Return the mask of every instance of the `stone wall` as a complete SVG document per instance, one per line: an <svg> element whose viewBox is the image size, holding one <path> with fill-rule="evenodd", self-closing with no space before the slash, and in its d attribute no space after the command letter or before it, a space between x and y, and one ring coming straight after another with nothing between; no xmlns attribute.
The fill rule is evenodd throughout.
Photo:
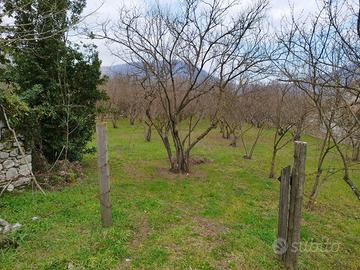
<svg viewBox="0 0 360 270"><path fill-rule="evenodd" d="M16 188L21 187L30 183L32 179L31 172L31 152L23 148L26 154L25 157L20 153L19 148L10 131L4 125L0 118L0 192L5 186L9 192ZM19 142L20 146L24 148L24 142L22 137L20 135Z"/></svg>

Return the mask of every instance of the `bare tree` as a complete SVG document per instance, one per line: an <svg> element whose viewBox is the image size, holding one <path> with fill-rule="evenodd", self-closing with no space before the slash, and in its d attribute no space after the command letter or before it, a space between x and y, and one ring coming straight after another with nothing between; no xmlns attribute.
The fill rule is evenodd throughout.
<svg viewBox="0 0 360 270"><path fill-rule="evenodd" d="M268 90L266 85L255 84L250 86L248 90L243 94L241 98L240 103L242 118L242 123L240 127L240 135L241 141L245 152L244 159L252 159L255 148L265 128L269 126L270 114L270 104L268 100L271 94ZM250 142L246 141L245 135L251 130L255 130L256 134L254 138Z"/></svg>
<svg viewBox="0 0 360 270"><path fill-rule="evenodd" d="M109 98L105 106L111 120L114 128L117 128L117 122L121 116L127 117L131 125L134 125L136 119L140 118L144 110L144 94L141 87L138 83L132 76L128 75L123 75L119 74L108 79L105 90Z"/></svg>
<svg viewBox="0 0 360 270"><path fill-rule="evenodd" d="M150 92L161 106L166 122L161 128L156 128L159 135L165 134L165 139L170 134L175 153L168 153L171 170L175 172L189 172L189 159L191 150L212 130L217 126L219 110L224 90L228 85L245 72L257 72L267 59L263 48L264 34L261 29L261 22L267 5L267 1L259 1L247 8L239 7L237 1L227 4L219 0L206 1L200 0L187 0L181 2L176 14L160 5L150 9L146 12L122 10L119 15L120 20L114 24L108 23L102 25L102 33L97 33L92 36L105 39L122 48L118 51L113 50L114 54L131 65L136 69L139 80L147 82L145 90ZM208 96L215 101L210 117L210 122L207 128L193 136L194 131L198 126L204 114L200 112L193 114L189 117L185 117L187 108L201 102L200 98ZM186 131L181 131L178 124L182 121L186 121L188 127ZM230 11L235 11L235 6L239 11L230 15ZM168 140L163 140L165 147L169 144Z"/></svg>
<svg viewBox="0 0 360 270"><path fill-rule="evenodd" d="M289 93L291 89L290 85L284 84L274 84L271 88L272 96L271 100L267 100L272 103L272 109L270 114L270 118L271 124L274 129L273 145L271 163L270 167L269 178L273 178L275 175L275 169L276 159L277 153L292 141L293 141L293 137L287 136L291 131L295 125L294 117L290 112L294 111L290 102Z"/></svg>
<svg viewBox="0 0 360 270"><path fill-rule="evenodd" d="M121 91L119 87L121 84L120 79L119 77L115 77L113 78L109 78L104 88L109 98L106 102L105 106L111 120L113 127L114 128L118 128L117 122L124 113L124 107L123 102L121 98Z"/></svg>
<svg viewBox="0 0 360 270"><path fill-rule="evenodd" d="M346 24L338 25L339 21L333 18L334 13L329 12L329 2L324 2L318 13L306 23L301 22L292 16L291 21L287 23L289 27L278 37L283 50L280 59L276 62L287 79L310 98L317 111L317 116L322 126L326 130L318 161L316 177L308 205L310 209L315 201L321 182L320 178L324 159L330 150L334 148L341 159L343 166L343 179L360 200L360 192L350 177L349 162L341 145L358 130L359 123L354 112L351 108L351 104L357 99L358 94L353 86L354 80L357 76L357 71L351 63L356 59L356 53L352 52L351 45L347 44L350 36L338 38ZM354 121L347 121L350 125L342 125L343 118L352 114Z"/></svg>
<svg viewBox="0 0 360 270"><path fill-rule="evenodd" d="M238 91L233 87L228 87L224 92L223 96L223 100L221 109L221 113L220 120L221 118L223 138L230 139L230 146L235 147L237 146L237 140L239 136L238 133L241 125L242 117L240 98Z"/></svg>

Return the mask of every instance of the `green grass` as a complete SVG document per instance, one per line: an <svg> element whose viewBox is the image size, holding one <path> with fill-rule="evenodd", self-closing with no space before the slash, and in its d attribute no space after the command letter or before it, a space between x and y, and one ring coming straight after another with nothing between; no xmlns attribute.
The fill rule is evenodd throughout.
<svg viewBox="0 0 360 270"><path fill-rule="evenodd" d="M267 179L271 154L272 130L266 131L255 152L253 160L243 160L244 151L240 146L236 148L228 147L229 142L221 138L218 131L214 131L195 148L193 155L209 158L211 162L193 167L189 176L174 176L167 172L167 164L165 152L158 137L154 135L151 143L144 142L142 125L130 126L122 120L119 129L109 128L109 155L112 177L111 182L112 188L111 197L113 208L113 227L102 230L99 219L99 204L97 198L98 187L95 155L88 155L83 162L85 177L83 181L58 192L47 193L46 198L37 192L28 191L14 194L7 194L0 199L0 217L13 223L20 222L24 226L11 236L20 244L18 248L0 252L0 269L66 269L71 264L77 269L282 269L272 249L272 244L276 237L279 181ZM318 203L314 211L303 210L302 242L340 243L338 252L301 252L299 269L360 269L360 205L350 190L341 179L341 175L335 175L325 182L320 193ZM308 144L307 173L314 172L320 141L310 137L304 137ZM277 161L277 175L281 168L292 163L292 144L279 153ZM331 154L324 167L338 168L340 164L335 154ZM306 180L306 193L308 195L314 178L309 176ZM355 170L353 176L355 182L360 186L359 175ZM30 219L35 216L41 217L36 222ZM248 133L249 139L255 135Z"/></svg>

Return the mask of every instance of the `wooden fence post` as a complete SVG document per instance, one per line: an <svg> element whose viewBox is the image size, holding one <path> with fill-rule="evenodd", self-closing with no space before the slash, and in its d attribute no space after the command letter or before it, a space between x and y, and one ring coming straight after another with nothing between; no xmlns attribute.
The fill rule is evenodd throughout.
<svg viewBox="0 0 360 270"><path fill-rule="evenodd" d="M97 146L98 164L100 193L99 197L100 201L100 207L102 226L104 227L108 227L112 225L111 201L110 200L110 173L108 161L107 144L106 123L102 122L96 124Z"/></svg>
<svg viewBox="0 0 360 270"><path fill-rule="evenodd" d="M278 237L277 235L278 240L286 243L287 237L288 218L289 210L289 196L291 173L291 167L289 166L284 168L283 168L281 173L280 192L279 206L278 223ZM284 260L285 258L284 254L279 254L279 259ZM285 253L286 249L284 252Z"/></svg>
<svg viewBox="0 0 360 270"><path fill-rule="evenodd" d="M294 159L294 163L292 171L291 182L290 202L289 209L288 229L287 234L287 243L288 247L286 253L285 264L288 269L292 270L297 268L297 262L299 254L300 244L300 233L301 211L303 199L304 186L305 174L305 167L306 153L307 143L299 141L295 141Z"/></svg>

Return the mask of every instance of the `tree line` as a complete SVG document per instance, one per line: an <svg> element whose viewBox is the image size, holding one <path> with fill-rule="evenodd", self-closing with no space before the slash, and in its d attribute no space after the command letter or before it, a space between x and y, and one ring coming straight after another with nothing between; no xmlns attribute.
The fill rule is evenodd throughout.
<svg viewBox="0 0 360 270"><path fill-rule="evenodd" d="M306 131L322 139L314 182L308 206L312 208L322 183L329 176L324 174L324 162L332 151L336 152L342 162L342 169L336 172L343 174L343 179L359 200L359 189L351 178L351 169L359 160L359 27L358 3L351 1L319 1L317 10L306 17L296 16L294 12L283 19L280 30L274 33L266 27L266 14L269 3L265 1L258 1L246 7L238 5L236 1L229 4L219 1L182 0L180 6L175 12L163 5L153 5L143 10L120 10L118 21L107 21L101 25L101 31L93 33L94 37L109 42L114 56L131 66L132 72L111 78L105 88L110 98L104 106L109 108L108 115L116 126L116 121L121 115L128 117L131 125L138 118L145 124L145 140L150 141L152 129L159 135L165 147L171 170L180 173L189 173L192 149L215 128L219 128L224 138L229 139L229 146L243 145L245 153L244 158L251 159L265 129L274 129L272 155L269 167L269 178L275 177L276 158L278 153L293 140L300 140L302 134ZM249 130L254 130L256 135L250 142L245 139ZM352 148L352 158L347 157L346 150ZM206 127L198 123L208 123Z"/></svg>
<svg viewBox="0 0 360 270"><path fill-rule="evenodd" d="M70 31L78 30L86 0L5 0L0 5L0 74L1 88L0 99L3 112L9 114L11 124L21 129L40 159L50 162L58 160L80 160L93 133L96 115L110 118L116 129L119 117L126 116L131 124L140 119L145 125L144 139L149 142L154 132L160 137L167 155L170 170L175 173L188 173L191 168L191 151L211 132L219 128L222 138L229 139L229 147L243 146L245 159L252 159L258 143L266 129L273 129L272 157L269 163L269 178L275 177L277 154L293 140L299 140L305 131L321 131L316 134L322 141L309 207L313 206L320 188L328 174L324 175L324 162L331 152L336 152L342 162L343 179L359 200L360 193L351 176L352 167L357 163L360 153L359 128L359 44L360 37L358 3L352 0L318 1L318 8L305 17L292 14L283 19L280 30L274 30L267 20L269 1L253 1L249 6L236 1L228 2L217 0L180 0L174 8L150 0L144 8L129 9L123 6L115 20L108 20L93 27L87 26L80 30L84 38L105 40L114 57L131 67L129 74L110 77L105 84L100 72L100 62L95 46L70 43L68 36ZM256 135L250 140L246 139L251 129ZM347 157L346 150L352 148L352 158Z"/></svg>

